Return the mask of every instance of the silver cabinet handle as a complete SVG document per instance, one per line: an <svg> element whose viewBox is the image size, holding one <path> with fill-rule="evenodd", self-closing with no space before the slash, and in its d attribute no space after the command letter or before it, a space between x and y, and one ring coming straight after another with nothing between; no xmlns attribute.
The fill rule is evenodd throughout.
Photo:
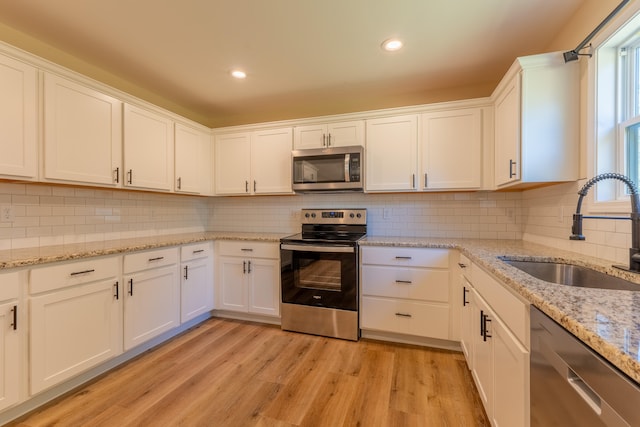
<svg viewBox="0 0 640 427"><path fill-rule="evenodd" d="M195 250L191 252L194 254L200 253L204 252L204 249L198 249L200 250Z"/></svg>
<svg viewBox="0 0 640 427"><path fill-rule="evenodd" d="M164 259L164 258L162 255L161 257L149 258L148 260L149 262L158 261Z"/></svg>
<svg viewBox="0 0 640 427"><path fill-rule="evenodd" d="M465 267L466 269L467 265L462 263L458 263L459 267L464 269Z"/></svg>
<svg viewBox="0 0 640 427"><path fill-rule="evenodd" d="M247 180L245 180L245 192L247 193L249 192L249 188L248 186L249 184Z"/></svg>
<svg viewBox="0 0 640 427"><path fill-rule="evenodd" d="M395 280L395 283L408 284L412 284L412 281L402 280Z"/></svg>
<svg viewBox="0 0 640 427"><path fill-rule="evenodd" d="M415 175L416 174L412 174L412 188L416 188Z"/></svg>
<svg viewBox="0 0 640 427"><path fill-rule="evenodd" d="M129 291L129 295L132 296L133 296L133 279L132 277L129 281L130 288Z"/></svg>
<svg viewBox="0 0 640 427"><path fill-rule="evenodd" d="M428 176L426 172L424 175L424 187L427 188L428 188Z"/></svg>
<svg viewBox="0 0 640 427"><path fill-rule="evenodd" d="M331 146L331 135L330 133L328 134L327 145L328 147Z"/></svg>
<svg viewBox="0 0 640 427"><path fill-rule="evenodd" d="M256 180L254 180L253 183L253 190L255 194L256 191Z"/></svg>
<svg viewBox="0 0 640 427"><path fill-rule="evenodd" d="M16 305L14 305L11 311L12 311L12 322L10 326L11 326L14 331L17 330L17 314L18 306Z"/></svg>
<svg viewBox="0 0 640 427"><path fill-rule="evenodd" d="M413 316L411 314L405 313L396 312L395 315L399 317L403 317L410 318Z"/></svg>
<svg viewBox="0 0 640 427"><path fill-rule="evenodd" d="M178 177L177 180L177 187L180 191L181 187L181 177Z"/></svg>
<svg viewBox="0 0 640 427"><path fill-rule="evenodd" d="M115 183L119 183L119 167L116 167L115 171L114 169L114 181Z"/></svg>
<svg viewBox="0 0 640 427"><path fill-rule="evenodd" d="M322 144L323 146L327 146L326 139L326 134L323 133L323 140Z"/></svg>
<svg viewBox="0 0 640 427"><path fill-rule="evenodd" d="M187 280L188 280L188 266L187 264L184 268L184 279Z"/></svg>
<svg viewBox="0 0 640 427"><path fill-rule="evenodd" d="M115 292L114 298L117 300L119 300L119 283L117 280L114 284Z"/></svg>
<svg viewBox="0 0 640 427"><path fill-rule="evenodd" d="M251 272L251 261L249 261L251 260L247 261L248 268L247 269L247 273L250 274Z"/></svg>
<svg viewBox="0 0 640 427"><path fill-rule="evenodd" d="M128 184L132 184L132 169L130 169L127 173L127 182Z"/></svg>
<svg viewBox="0 0 640 427"><path fill-rule="evenodd" d="M410 260L413 258L410 256L396 256L395 259L400 260Z"/></svg>
<svg viewBox="0 0 640 427"><path fill-rule="evenodd" d="M469 302L466 298L467 294L469 291L466 287L467 286L463 286L463 306L465 306L469 304Z"/></svg>
<svg viewBox="0 0 640 427"><path fill-rule="evenodd" d="M246 252L252 252L253 250L253 248L241 248L241 251Z"/></svg>

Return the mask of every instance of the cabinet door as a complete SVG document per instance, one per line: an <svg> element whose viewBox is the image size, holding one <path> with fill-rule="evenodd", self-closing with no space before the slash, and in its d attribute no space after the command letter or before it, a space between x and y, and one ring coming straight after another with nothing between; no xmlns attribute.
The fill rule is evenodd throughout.
<svg viewBox="0 0 640 427"><path fill-rule="evenodd" d="M214 298L213 269L211 260L208 258L205 258L183 263L181 273L182 277L181 282L181 322L183 323L209 311L213 309L214 303Z"/></svg>
<svg viewBox="0 0 640 427"><path fill-rule="evenodd" d="M462 294L458 303L462 305L461 312L461 347L465 356L468 365L471 370L474 370L473 359L473 345L475 328L474 327L474 315L472 298L473 298L472 288L466 278L462 277Z"/></svg>
<svg viewBox="0 0 640 427"><path fill-rule="evenodd" d="M124 323L124 348L128 350L148 340L174 328L180 324L180 306L179 301L180 295L179 286L178 269L176 265L166 266L135 274L125 276Z"/></svg>
<svg viewBox="0 0 640 427"><path fill-rule="evenodd" d="M17 318L19 308L17 300L13 300L0 304L0 410L8 407L18 402L19 398L20 382L20 372L21 360L19 331L18 327ZM25 329L20 326L20 330Z"/></svg>
<svg viewBox="0 0 640 427"><path fill-rule="evenodd" d="M122 117L121 102L114 98L69 80L46 72L44 86L44 177L48 179L109 186L117 186L121 180L121 158L122 136L121 129Z"/></svg>
<svg viewBox="0 0 640 427"><path fill-rule="evenodd" d="M207 147L209 140L209 134L184 125L176 123L175 128L175 188L176 192L194 193L196 194L208 192L206 186L208 173L212 166L208 164Z"/></svg>
<svg viewBox="0 0 640 427"><path fill-rule="evenodd" d="M417 190L417 116L413 115L368 120L366 124L367 139L366 162L366 190L371 191Z"/></svg>
<svg viewBox="0 0 640 427"><path fill-rule="evenodd" d="M249 281L249 312L275 316L279 316L280 312L280 276L279 263L277 260L257 259L251 259L247 261L248 263L248 272L247 276Z"/></svg>
<svg viewBox="0 0 640 427"><path fill-rule="evenodd" d="M169 191L173 189L174 164L174 153L173 122L167 118L158 114L140 108L125 104L124 109L124 153L125 175L124 184L128 187Z"/></svg>
<svg viewBox="0 0 640 427"><path fill-rule="evenodd" d="M327 147L327 126L323 124L299 126L294 128L294 148L298 149L323 148Z"/></svg>
<svg viewBox="0 0 640 427"><path fill-rule="evenodd" d="M38 120L37 71L34 67L13 59L0 55L0 115L0 175L6 177L18 177L22 179L35 179L37 175L37 144Z"/></svg>
<svg viewBox="0 0 640 427"><path fill-rule="evenodd" d="M219 279L218 286L217 308L225 310L247 312L248 308L247 281L246 277L247 265L247 260L242 258L230 257L221 256L218 260Z"/></svg>
<svg viewBox="0 0 640 427"><path fill-rule="evenodd" d="M495 182L496 186L504 185L521 179L521 158L520 154L521 146L521 125L520 121L521 113L521 101L520 74L516 74L506 86L495 102Z"/></svg>
<svg viewBox="0 0 640 427"><path fill-rule="evenodd" d="M292 141L292 128L284 128L282 129L259 131L254 132L251 138L251 162L252 188L249 190L256 194L273 194L292 193L292 163L291 159Z"/></svg>
<svg viewBox="0 0 640 427"><path fill-rule="evenodd" d="M121 353L122 349L122 316L121 305L118 298L123 294L115 290L118 285L113 279L68 288L50 293L30 297L30 368L31 394L37 393L64 380L68 379Z"/></svg>
<svg viewBox="0 0 640 427"><path fill-rule="evenodd" d="M493 425L500 426L507 426L528 425L530 417L529 406L529 353L506 328L498 318L492 324L493 357L493 363L495 367L494 376L494 394L493 399L495 403L493 407Z"/></svg>
<svg viewBox="0 0 640 427"><path fill-rule="evenodd" d="M483 328L486 324L486 319L490 320L488 327L488 335L491 335L493 331L493 316L488 306L476 291L472 289L472 302L473 329L476 329L473 333L473 369L472 374L489 420L493 418L493 395L494 391L493 384L493 375L494 371L493 358L493 341L488 336L485 340L483 333Z"/></svg>
<svg viewBox="0 0 640 427"><path fill-rule="evenodd" d="M481 151L482 141L481 108L475 108L422 114L421 163L421 188L428 190L455 189L472 189L481 187L481 166L482 162Z"/></svg>
<svg viewBox="0 0 640 427"><path fill-rule="evenodd" d="M216 194L249 194L250 190L250 163L251 147L250 143L251 133L238 133L236 134L218 135L215 139L215 180Z"/></svg>
<svg viewBox="0 0 640 427"><path fill-rule="evenodd" d="M358 121L354 121L334 123L327 125L328 141L328 146L333 147L353 146L356 145L365 146L365 128L364 121L360 120Z"/></svg>

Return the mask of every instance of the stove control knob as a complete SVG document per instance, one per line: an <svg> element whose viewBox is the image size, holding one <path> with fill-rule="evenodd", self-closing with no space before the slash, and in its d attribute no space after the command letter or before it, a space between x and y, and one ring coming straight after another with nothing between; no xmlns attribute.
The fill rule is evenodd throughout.
<svg viewBox="0 0 640 427"><path fill-rule="evenodd" d="M309 213L305 213L305 218L309 218L310 216L310 214Z"/></svg>
<svg viewBox="0 0 640 427"><path fill-rule="evenodd" d="M362 215L359 213L355 216L357 216L357 218L361 218Z"/></svg>
<svg viewBox="0 0 640 427"><path fill-rule="evenodd" d="M315 212L314 214L313 212L311 215L312 218L315 218L316 216Z"/></svg>
<svg viewBox="0 0 640 427"><path fill-rule="evenodd" d="M355 214L354 216L354 213L350 213L350 218L354 218Z"/></svg>

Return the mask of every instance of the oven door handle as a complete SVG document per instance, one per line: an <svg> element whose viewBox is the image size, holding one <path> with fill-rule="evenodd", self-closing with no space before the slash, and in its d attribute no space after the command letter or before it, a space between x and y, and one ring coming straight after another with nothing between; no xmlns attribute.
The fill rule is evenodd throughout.
<svg viewBox="0 0 640 427"><path fill-rule="evenodd" d="M300 251L314 252L335 253L355 253L355 248L351 246L322 245L305 245L285 244L281 244L281 249L285 250Z"/></svg>

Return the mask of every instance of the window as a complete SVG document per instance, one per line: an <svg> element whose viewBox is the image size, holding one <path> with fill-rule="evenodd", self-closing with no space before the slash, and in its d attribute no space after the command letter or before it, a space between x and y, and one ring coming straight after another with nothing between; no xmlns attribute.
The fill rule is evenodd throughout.
<svg viewBox="0 0 640 427"><path fill-rule="evenodd" d="M617 172L629 176L636 184L640 185L640 8L637 3L631 10L625 9L593 42L595 47L594 56L589 62L590 80L594 84L589 92L589 110L595 116L589 116L587 122L593 124L592 151L590 157L593 168L588 171L589 177L608 172ZM604 212L629 212L628 192L626 186L616 181L608 180L600 182L594 192L594 202L589 211Z"/></svg>

